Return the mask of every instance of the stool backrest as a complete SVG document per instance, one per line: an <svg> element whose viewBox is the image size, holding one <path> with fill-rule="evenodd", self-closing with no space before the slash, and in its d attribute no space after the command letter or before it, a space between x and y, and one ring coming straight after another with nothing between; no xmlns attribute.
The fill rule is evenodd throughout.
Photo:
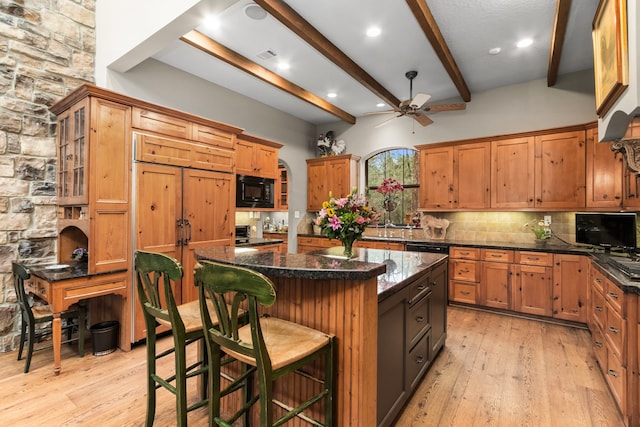
<svg viewBox="0 0 640 427"><path fill-rule="evenodd" d="M276 301L276 292L273 284L270 279L258 272L245 268L206 261L201 261L195 268L195 282L199 289L200 301L200 307L206 336L220 346L235 351L262 362L270 364L259 321L259 306L270 306ZM239 339L238 328L243 325L243 317L247 316L243 308L248 311L252 334L252 342L246 342ZM207 297L212 301L217 315L218 324L214 326L206 302ZM246 307L240 306L246 300Z"/></svg>
<svg viewBox="0 0 640 427"><path fill-rule="evenodd" d="M134 262L136 272L138 296L145 314L169 323L173 326L178 325L184 329L184 324L179 314L174 296L173 289L175 282L181 279L183 274L183 269L177 260L164 254L141 251L135 251Z"/></svg>
<svg viewBox="0 0 640 427"><path fill-rule="evenodd" d="M25 281L30 279L30 273L28 269L19 263L12 262L12 268L14 287L19 306L24 316L27 316L32 325L34 321L34 317L31 309L31 305L29 301L25 287Z"/></svg>

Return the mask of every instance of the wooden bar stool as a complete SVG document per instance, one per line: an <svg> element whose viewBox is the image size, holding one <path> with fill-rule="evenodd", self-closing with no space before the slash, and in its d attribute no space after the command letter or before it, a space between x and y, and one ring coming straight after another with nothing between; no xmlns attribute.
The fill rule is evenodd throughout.
<svg viewBox="0 0 640 427"><path fill-rule="evenodd" d="M200 307L205 329L205 338L208 348L210 372L209 379L210 396L209 403L209 425L230 426L242 415L246 415L252 406L259 400L260 423L262 427L280 425L296 416L311 418L302 412L318 401L324 401L324 424L314 420L316 426L333 426L336 374L334 370L336 354L335 337L301 325L274 317L259 317L259 306L268 307L276 301L276 294L273 283L265 276L249 269L201 260L195 271L195 280L199 290ZM292 409L285 404L286 413L275 420L272 401L274 381L320 359L324 359L324 381L320 391ZM222 351L250 367L244 374L257 373L258 395L244 397L242 407L228 420L221 419L220 413L221 385L220 355ZM243 301L248 306L249 324L243 326L239 320ZM246 374L236 378L236 383L245 380ZM211 312L209 301L213 302L215 313ZM213 323L213 319L220 319L217 327Z"/></svg>
<svg viewBox="0 0 640 427"><path fill-rule="evenodd" d="M36 347L35 343L42 338L52 335L51 325L36 328L37 325L42 325L53 322L53 313L48 305L32 305L25 289L25 281L31 278L30 271L19 263L12 262L12 271L16 296L21 313L21 331L19 348L17 360L21 360L25 343L27 344L27 352L24 373L29 372L33 352L53 347L50 340L46 344ZM62 328L67 334L67 339L62 343L78 342L78 350L80 357L84 357L84 341L86 310L84 304L79 303L68 310L61 313L61 318L66 321ZM77 338L73 338L73 333L77 328Z"/></svg>
<svg viewBox="0 0 640 427"><path fill-rule="evenodd" d="M139 251L135 253L135 266L139 299L143 309L147 332L146 342L147 354L147 404L146 427L153 426L156 407L156 390L162 386L176 396L176 414L178 426L187 426L187 412L208 404L206 391L208 370L205 344L201 343L199 360L190 366L186 365L186 349L189 344L196 343L204 337L198 300L177 306L174 296L173 286L184 275L181 265L174 259L163 254ZM156 328L159 324L170 328L173 336L174 347L157 354L156 345ZM203 375L199 401L187 408L187 379L194 377ZM156 361L173 353L175 360L175 372L171 377L163 378L156 373Z"/></svg>

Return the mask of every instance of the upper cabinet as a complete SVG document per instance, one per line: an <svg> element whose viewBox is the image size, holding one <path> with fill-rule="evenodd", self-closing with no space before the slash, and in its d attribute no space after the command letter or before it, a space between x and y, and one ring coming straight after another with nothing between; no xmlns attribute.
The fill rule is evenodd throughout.
<svg viewBox="0 0 640 427"><path fill-rule="evenodd" d="M516 209L532 208L534 204L534 137L521 137L502 140L492 141L491 152L492 173L491 178L491 208Z"/></svg>
<svg viewBox="0 0 640 427"><path fill-rule="evenodd" d="M287 210L288 208L289 190L288 173L286 168L284 164L280 163L278 165L278 178L276 181L276 208L280 210Z"/></svg>
<svg viewBox="0 0 640 427"><path fill-rule="evenodd" d="M236 174L243 175L255 176L274 179L278 179L278 150L284 145L277 142L249 135L242 134L237 137L236 150Z"/></svg>
<svg viewBox="0 0 640 427"><path fill-rule="evenodd" d="M574 131L535 136L535 171L534 175L535 187L535 208L548 210L561 209L580 209L585 207L585 131Z"/></svg>
<svg viewBox="0 0 640 427"><path fill-rule="evenodd" d="M484 142L432 148L421 150L420 155L420 169L422 173L423 180L427 179L428 185L420 185L420 207L434 209L485 209L489 207L490 171L490 143Z"/></svg>
<svg viewBox="0 0 640 427"><path fill-rule="evenodd" d="M597 128L589 128L586 133L586 207L593 208L618 209L622 207L623 203L623 189L624 165L622 156L617 156L611 149L612 142L598 142L598 135Z"/></svg>
<svg viewBox="0 0 640 427"><path fill-rule="evenodd" d="M481 210L489 208L507 210L536 209L543 210L585 209L585 130L573 130L568 132L550 133L537 132L530 135L515 135L511 138L494 138L490 142L488 138L474 142L457 142L418 146L420 153L420 210Z"/></svg>
<svg viewBox="0 0 640 427"><path fill-rule="evenodd" d="M358 179L358 167L359 157L351 154L332 156L311 159L307 159L307 176L308 180L307 193L308 198L307 207L307 211L319 211L322 207L322 202L328 200L330 191L334 197L343 197L350 193L353 188L357 187Z"/></svg>

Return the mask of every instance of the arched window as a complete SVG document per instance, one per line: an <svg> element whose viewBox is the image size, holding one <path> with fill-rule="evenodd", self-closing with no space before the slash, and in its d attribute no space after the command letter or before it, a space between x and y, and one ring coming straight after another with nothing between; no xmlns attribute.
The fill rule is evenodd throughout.
<svg viewBox="0 0 640 427"><path fill-rule="evenodd" d="M388 220L397 225L406 225L418 208L419 186L419 154L417 150L407 149L393 149L381 152L369 158L366 162L365 168L366 178L366 185L371 205L377 210L384 213L381 224ZM397 207L391 211L385 210L383 206L383 195L375 191L385 178L394 178L403 185L404 191L397 193Z"/></svg>

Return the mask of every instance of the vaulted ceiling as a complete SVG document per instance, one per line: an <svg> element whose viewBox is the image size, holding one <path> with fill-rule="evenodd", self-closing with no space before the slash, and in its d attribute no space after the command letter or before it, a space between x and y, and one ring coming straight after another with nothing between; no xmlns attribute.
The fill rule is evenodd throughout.
<svg viewBox="0 0 640 427"><path fill-rule="evenodd" d="M154 55L155 59L315 124L321 124L338 120L353 123L365 113L396 108L403 101L420 92L432 95L427 105L473 102L473 94L506 85L546 78L548 86L553 86L562 75L593 68L590 27L599 0L287 0L239 0L218 14L218 27L203 23ZM367 37L366 30L373 26L380 28L379 37ZM406 71L417 70L411 93ZM529 37L533 43L525 48L516 48L516 42ZM289 69L279 69L281 62L288 64Z"/></svg>

